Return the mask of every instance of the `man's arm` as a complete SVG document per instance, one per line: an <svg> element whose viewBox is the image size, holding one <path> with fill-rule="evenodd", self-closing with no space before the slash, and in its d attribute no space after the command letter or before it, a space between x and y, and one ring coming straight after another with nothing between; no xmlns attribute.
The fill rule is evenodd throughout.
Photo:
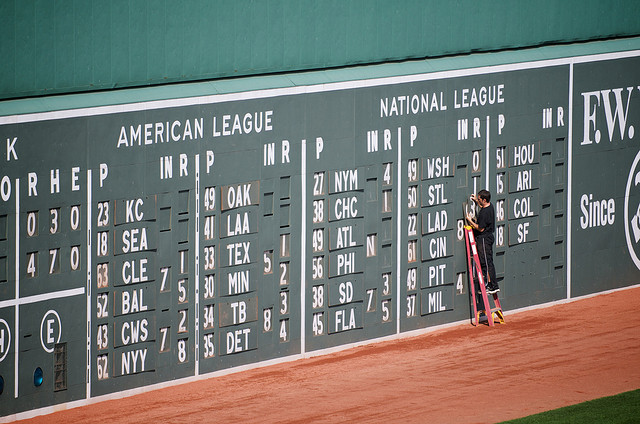
<svg viewBox="0 0 640 424"><path fill-rule="evenodd" d="M466 219L469 225L474 229L480 232L482 232L486 229L483 227L481 228L475 220L470 214L467 214Z"/></svg>

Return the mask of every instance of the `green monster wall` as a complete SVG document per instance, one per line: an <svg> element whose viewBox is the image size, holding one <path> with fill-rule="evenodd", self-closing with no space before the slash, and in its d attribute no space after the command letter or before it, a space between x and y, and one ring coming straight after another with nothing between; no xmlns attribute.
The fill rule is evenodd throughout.
<svg viewBox="0 0 640 424"><path fill-rule="evenodd" d="M220 371L289 360L470 319L470 296L460 207L471 194L488 186L497 215L495 259L507 321L509 311L636 284L640 279L638 254L639 150L635 130L640 120L639 49L468 68L448 62L450 71L411 73L398 64L397 76L302 85L112 105L8 115L0 118L2 150L0 177L0 416L10 419L53 410L49 408L120 396L124 390L153 385L158 387L215 375Z"/></svg>
<svg viewBox="0 0 640 424"><path fill-rule="evenodd" d="M162 2L153 0L74 1L70 0L24 2L19 0L0 1L0 95L2 99L82 91L109 90L126 87L328 68L506 49L638 35L640 6L636 1L617 1L615 7L597 0L493 1L460 0L447 2L415 0L399 1L374 0L340 1L283 0L275 1L235 0L216 1L200 0Z"/></svg>

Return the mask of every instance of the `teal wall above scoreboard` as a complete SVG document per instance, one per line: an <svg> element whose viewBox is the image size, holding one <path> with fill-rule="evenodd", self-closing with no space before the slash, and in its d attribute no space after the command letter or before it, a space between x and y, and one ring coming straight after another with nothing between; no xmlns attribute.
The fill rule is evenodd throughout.
<svg viewBox="0 0 640 424"><path fill-rule="evenodd" d="M610 3L594 0L483 1L465 0L452 1L420 0L333 1L293 0L261 1L252 0L128 1L74 0L38 1L5 0L0 3L0 99L170 83L338 67L458 54L640 35L640 3L630 0Z"/></svg>

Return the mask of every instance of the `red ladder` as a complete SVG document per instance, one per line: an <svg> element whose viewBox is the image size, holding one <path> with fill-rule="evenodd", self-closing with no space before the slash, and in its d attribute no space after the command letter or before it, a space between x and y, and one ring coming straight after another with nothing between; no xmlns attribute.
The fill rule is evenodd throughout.
<svg viewBox="0 0 640 424"><path fill-rule="evenodd" d="M501 324L505 323L503 313L497 293L493 293L494 306L493 310L490 306L488 295L485 287L484 278L481 268L475 240L471 226L465 225L464 227L465 233L467 254L469 275L469 287L473 295L474 315L476 321L471 323L476 327L479 322L481 313L486 316L489 326L494 326L494 321ZM474 273L477 274L484 308L484 310L478 310L476 295L476 290L474 282ZM473 266L475 264L475 270Z"/></svg>

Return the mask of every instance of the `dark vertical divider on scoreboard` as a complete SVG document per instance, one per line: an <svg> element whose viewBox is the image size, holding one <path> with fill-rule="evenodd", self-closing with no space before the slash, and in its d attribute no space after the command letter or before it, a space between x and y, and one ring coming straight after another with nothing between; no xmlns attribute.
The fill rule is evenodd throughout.
<svg viewBox="0 0 640 424"><path fill-rule="evenodd" d="M15 353L14 346L16 334L15 330L15 305L9 303L16 297L15 274L16 248L15 250L16 229L15 198L5 196L0 204L0 302L8 302L7 306L0 307L0 377L2 381L2 393L0 393L0 401L7 405L13 400L15 381ZM7 166L4 171L10 175L3 178L2 182L7 189L15 189L14 177L16 173L16 166ZM14 412L16 408L14 405L9 411Z"/></svg>

